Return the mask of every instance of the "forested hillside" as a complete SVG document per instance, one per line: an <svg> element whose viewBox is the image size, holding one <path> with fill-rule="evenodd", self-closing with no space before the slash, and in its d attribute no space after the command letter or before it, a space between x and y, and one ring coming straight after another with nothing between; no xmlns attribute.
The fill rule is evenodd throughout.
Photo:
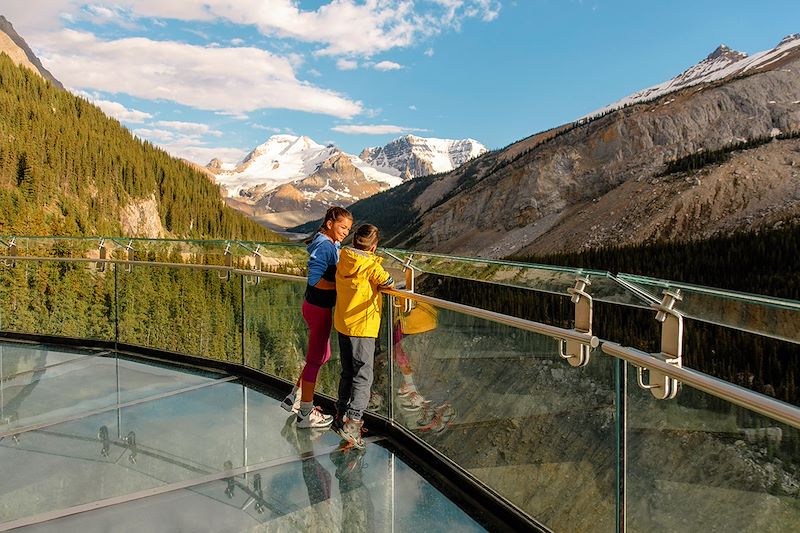
<svg viewBox="0 0 800 533"><path fill-rule="evenodd" d="M217 188L208 178L162 150L136 138L117 121L109 118L98 108L87 101L55 87L27 69L15 66L7 55L0 53L0 234L53 235L122 235L120 211L128 205L154 199L160 222L168 236L193 238L210 237L270 241L279 240L277 236L224 205Z"/></svg>

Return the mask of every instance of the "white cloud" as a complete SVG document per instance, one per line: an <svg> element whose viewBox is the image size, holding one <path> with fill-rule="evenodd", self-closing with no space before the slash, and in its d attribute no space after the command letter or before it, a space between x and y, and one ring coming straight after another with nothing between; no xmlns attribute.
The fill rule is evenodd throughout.
<svg viewBox="0 0 800 533"><path fill-rule="evenodd" d="M417 128L411 128L392 125L342 125L331 128L334 131L346 134L363 134L372 135L395 134L414 132L425 132L429 130Z"/></svg>
<svg viewBox="0 0 800 533"><path fill-rule="evenodd" d="M373 68L380 71L385 71L398 70L404 68L400 64L390 61L382 61L376 64L375 64Z"/></svg>
<svg viewBox="0 0 800 533"><path fill-rule="evenodd" d="M244 44L244 40L240 38L234 38L229 41L235 46L239 46L243 44Z"/></svg>
<svg viewBox="0 0 800 533"><path fill-rule="evenodd" d="M424 55L426 55L428 57L432 57L434 54L434 50L433 48L429 48L425 50Z"/></svg>
<svg viewBox="0 0 800 533"><path fill-rule="evenodd" d="M102 100L90 97L86 93L82 93L86 98L90 100L102 110L105 114L122 122L133 123L142 123L147 119L152 118L151 114L141 111L133 109L129 109L120 103L106 100Z"/></svg>
<svg viewBox="0 0 800 533"><path fill-rule="evenodd" d="M145 139L165 142L174 140L176 136L173 132L161 129L147 128L140 128L133 130L135 136Z"/></svg>
<svg viewBox="0 0 800 533"><path fill-rule="evenodd" d="M418 110L416 109L418 108L414 105L410 105L409 107L408 105L408 109L414 111Z"/></svg>
<svg viewBox="0 0 800 533"><path fill-rule="evenodd" d="M144 38L129 38L103 42L92 34L70 30L42 35L39 44L48 49L47 66L62 83L69 87L127 94L146 99L162 99L201 109L241 114L263 108L277 108L319 113L349 119L362 111L362 105L339 94L296 79L290 60L256 48L211 48L166 41L155 41Z"/></svg>
<svg viewBox="0 0 800 533"><path fill-rule="evenodd" d="M256 26L263 35L320 44L317 54L334 56L349 55L369 56L394 48L411 46L420 40L450 29L459 29L462 21L471 18L479 18L487 22L496 19L501 7L500 0L430 0L426 2L415 2L411 0L331 0L315 10L302 10L296 0L241 0L234 2L227 0L184 0L171 2L162 0L118 0L114 8L97 7L96 22L102 22L99 13L106 13L106 21L118 23L145 18L209 22L221 19L237 24ZM31 9L30 0L3 0L4 15L24 28L54 27L59 16L81 17L86 0L39 0L35 9Z"/></svg>
<svg viewBox="0 0 800 533"><path fill-rule="evenodd" d="M358 68L358 62L353 60L343 59L338 59L336 63L337 69L345 71L348 70L353 70Z"/></svg>
<svg viewBox="0 0 800 533"><path fill-rule="evenodd" d="M155 126L172 129L188 135L211 135L219 137L223 135L222 131L213 130L206 124L192 122L174 121L157 121L152 124Z"/></svg>
<svg viewBox="0 0 800 533"><path fill-rule="evenodd" d="M268 131L272 133L278 134L284 132L285 130L281 128L275 127L266 126L259 124L253 123L255 124L251 124L251 127L255 129L263 130Z"/></svg>

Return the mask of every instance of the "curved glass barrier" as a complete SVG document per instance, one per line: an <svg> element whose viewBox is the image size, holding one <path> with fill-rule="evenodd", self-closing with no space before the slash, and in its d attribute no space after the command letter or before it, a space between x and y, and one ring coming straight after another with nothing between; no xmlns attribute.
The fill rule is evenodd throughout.
<svg viewBox="0 0 800 533"><path fill-rule="evenodd" d="M676 400L659 401L636 387L636 368L595 348L586 367L575 368L559 355L559 341L514 322L423 303L411 297L387 302L376 354L376 368L370 411L387 417L426 447L437 451L488 488L553 530L579 531L715 529L712 516L725 514L723 529L785 531L798 522L800 431L684 385ZM293 382L303 366L308 332L301 313L304 289L305 249L298 245L235 242L133 240L135 265L99 263L99 239L15 238L17 256L0 263L0 331L113 341L232 362ZM61 507L176 483L199 476L219 476L188 491L232 506L216 488L231 486L219 473L305 453L339 442L331 431L313 442L304 440L274 399L258 395L220 375L182 374L96 353L38 350L24 355L0 345L0 456L13 462L25 451L53 455L74 441L76 458L93 461L78 485L111 474L107 488L89 487L86 498L54 492L34 482L20 492L0 481L0 494L42 493ZM386 250L385 266L401 281L406 261L419 272L491 283L499 290L505 285L566 297L577 276L589 276L589 294L608 307L598 306L597 323L629 328L636 343L658 343L650 303L660 301L664 290L681 290L675 308L686 316L685 364L764 394L791 402L795 378L789 367L771 365L770 358L785 357L800 343L800 303L621 274L615 278L607 273ZM335 398L339 371L337 334L331 336L333 356L320 373L317 391ZM251 472L241 472L239 510L257 519ZM222 421L220 441L203 446L204 409ZM294 492L268 522L314 504L310 489L299 504ZM568 301L554 313L546 312L541 322L565 327L573 308ZM127 259L129 240L114 239L108 258ZM16 512L0 497L0 512L20 517L44 511L22 506ZM260 468L262 487L285 477L271 466ZM757 366L739 372L730 363L737 348L736 361ZM387 527L406 523L398 516L376 522ZM127 480L113 478L120 462L131 477ZM612 303L636 314L611 316ZM26 430L23 447L9 437ZM540 304L519 290L523 305ZM260 419L265 412L279 415L278 422ZM293 472L306 475L304 457ZM773 380L753 384L756 374ZM240 268L227 271L206 264ZM270 509L265 497L259 508Z"/></svg>
<svg viewBox="0 0 800 533"><path fill-rule="evenodd" d="M617 283L609 272L586 269L576 269L554 266L495 260L470 258L392 249L382 251L402 263L406 263L421 272L522 288L559 295L567 295L567 290L575 287L577 279L587 279L590 285L586 290L598 301L641 307L647 307L650 301L640 293Z"/></svg>
<svg viewBox="0 0 800 533"><path fill-rule="evenodd" d="M199 354L207 358L242 363L242 275L230 274L230 280L221 278L216 271L188 268L146 265L133 267L129 273L123 265L117 270L118 342L168 351L190 354Z"/></svg>
<svg viewBox="0 0 800 533"><path fill-rule="evenodd" d="M798 499L800 452L800 434L798 430L684 385L674 401L655 401L649 392L637 388L635 368L629 374L627 405L628 412L627 429L626 509L628 530L634 532L656 531L736 531L751 532L796 530L800 520L800 503Z"/></svg>
<svg viewBox="0 0 800 533"><path fill-rule="evenodd" d="M395 343L393 347L394 421L554 531L610 531L615 528L616 432L615 378L612 359L596 353L589 366L574 369L560 356L556 339L417 302L415 308L398 316L393 328Z"/></svg>
<svg viewBox="0 0 800 533"><path fill-rule="evenodd" d="M91 339L114 340L116 308L114 298L115 282L113 272L98 271L94 263L79 263L58 261L36 262L17 260L6 264L0 263L0 329L6 331Z"/></svg>
<svg viewBox="0 0 800 533"><path fill-rule="evenodd" d="M771 337L795 343L800 343L800 302L699 286L647 277L619 273L618 277L652 296L660 301L666 290L679 294L681 299L675 303L674 308L683 315L698 320Z"/></svg>

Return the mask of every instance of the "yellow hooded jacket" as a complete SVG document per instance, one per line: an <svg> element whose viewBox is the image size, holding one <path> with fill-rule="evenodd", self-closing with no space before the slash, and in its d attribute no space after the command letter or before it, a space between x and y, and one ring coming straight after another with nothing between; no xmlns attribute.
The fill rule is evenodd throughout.
<svg viewBox="0 0 800 533"><path fill-rule="evenodd" d="M337 331L347 336L377 338L381 320L382 297L379 292L379 288L391 286L393 282L391 275L381 266L382 258L375 256L372 252L346 247L341 249L336 275L336 285L337 299L334 314L334 326Z"/></svg>

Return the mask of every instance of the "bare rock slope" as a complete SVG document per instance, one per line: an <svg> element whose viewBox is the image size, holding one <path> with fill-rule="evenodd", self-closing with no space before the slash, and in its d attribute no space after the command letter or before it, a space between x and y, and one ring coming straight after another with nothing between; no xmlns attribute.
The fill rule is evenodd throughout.
<svg viewBox="0 0 800 533"><path fill-rule="evenodd" d="M726 164L694 174L658 178L668 162L704 150L715 150L741 141L800 130L800 47L796 47L787 55L754 73L689 87L651 101L616 110L599 118L521 141L527 144L525 150L514 144L503 151L490 153L438 180L414 201L414 208L419 214L413 228L391 244L446 252L499 257L521 252L540 253L575 250L593 246L677 238L689 239L797 218L799 208L797 166L800 162L795 141L777 141L735 156Z"/></svg>

